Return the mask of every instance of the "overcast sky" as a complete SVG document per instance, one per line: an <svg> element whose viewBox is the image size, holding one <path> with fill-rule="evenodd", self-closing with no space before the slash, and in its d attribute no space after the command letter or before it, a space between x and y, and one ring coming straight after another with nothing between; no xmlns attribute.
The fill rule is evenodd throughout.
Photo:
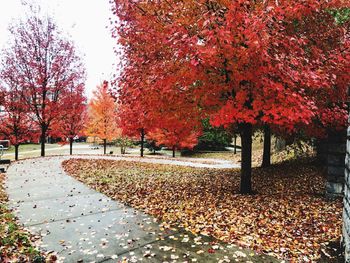
<svg viewBox="0 0 350 263"><path fill-rule="evenodd" d="M39 3L42 9L43 13L52 15L57 23L59 28L69 34L75 43L79 50L85 54L84 60L86 63L87 74L86 91L89 98L93 89L104 79L109 80L115 71L113 64L117 64L117 59L113 51L113 47L115 46L116 40L111 38L110 30L105 27L109 25L109 19L111 15L109 0L27 0L27 2ZM8 34L7 30L9 23L19 17L23 17L26 8L21 5L21 0L0 0L0 48L4 48Z"/></svg>

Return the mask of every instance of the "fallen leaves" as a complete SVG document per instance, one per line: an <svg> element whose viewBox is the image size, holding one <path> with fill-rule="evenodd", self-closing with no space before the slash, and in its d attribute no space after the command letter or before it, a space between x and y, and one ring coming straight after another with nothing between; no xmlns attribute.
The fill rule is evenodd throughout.
<svg viewBox="0 0 350 263"><path fill-rule="evenodd" d="M46 262L44 255L39 252L33 245L33 244L38 238L31 235L17 224L15 216L11 212L6 206L6 202L8 201L7 196L4 189L4 185L5 175L0 173L0 261L5 263L10 262ZM47 262L53 262L56 260L54 255L52 255L49 257Z"/></svg>
<svg viewBox="0 0 350 263"><path fill-rule="evenodd" d="M320 246L327 241L341 238L341 226L342 204L341 200L328 201L323 198L325 179L320 169L309 163L287 163L266 169L255 169L253 173L253 184L256 194L251 196L243 196L238 194L239 184L239 171L230 169L219 170L205 169L145 163L102 160L94 160L72 159L63 163L64 167L67 172L83 182L113 198L121 201L146 212L171 225L178 225L194 233L213 236L220 240L248 247L258 252L272 255L276 257L294 262L306 262L316 260L320 255Z"/></svg>

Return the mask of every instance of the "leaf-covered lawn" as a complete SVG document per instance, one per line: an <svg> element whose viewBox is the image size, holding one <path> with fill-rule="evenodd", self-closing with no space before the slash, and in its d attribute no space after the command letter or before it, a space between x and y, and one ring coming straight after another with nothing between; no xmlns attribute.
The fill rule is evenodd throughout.
<svg viewBox="0 0 350 263"><path fill-rule="evenodd" d="M253 186L256 194L252 196L243 196L238 194L239 184L239 171L228 169L223 170L203 169L166 165L119 161L73 159L64 162L64 168L68 173L97 190L115 199L120 200L153 215L169 224L174 224L182 226L195 233L200 233L214 236L221 240L238 244L251 248L262 253L268 253L282 259L287 259L297 262L313 261L319 257L321 244L331 240L339 239L341 234L341 224L342 204L341 200L327 201L323 197L325 181L322 171L310 163L287 163L266 169L254 169L253 176Z"/></svg>
<svg viewBox="0 0 350 263"><path fill-rule="evenodd" d="M303 149L303 156L298 156L295 149L291 147L287 149L279 152L272 152L271 157L271 163L276 164L283 162L290 161L297 161L297 159L315 156L315 153L310 151L308 148L307 150ZM185 157L196 159L201 159L205 158L214 159L228 160L234 163L241 163L241 155L238 151L235 155L231 150L226 152L196 152L193 154ZM260 167L262 163L263 149L257 149L252 152L252 167Z"/></svg>
<svg viewBox="0 0 350 263"><path fill-rule="evenodd" d="M10 262L45 262L45 258L33 245L34 238L27 232L17 224L14 216L11 212L7 207L6 203L8 199L6 194L4 190L4 182L5 178L4 174L0 174L0 261L5 263Z"/></svg>

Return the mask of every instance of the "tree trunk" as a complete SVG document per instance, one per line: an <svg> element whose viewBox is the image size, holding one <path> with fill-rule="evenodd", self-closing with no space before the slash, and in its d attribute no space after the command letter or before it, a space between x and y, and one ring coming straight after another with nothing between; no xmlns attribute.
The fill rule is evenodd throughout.
<svg viewBox="0 0 350 263"><path fill-rule="evenodd" d="M70 155L72 155L73 151L73 138L69 138L70 148Z"/></svg>
<svg viewBox="0 0 350 263"><path fill-rule="evenodd" d="M44 127L42 127L41 132L41 138L40 136L41 144L41 156L44 157L45 155L45 149L46 133L46 128Z"/></svg>
<svg viewBox="0 0 350 263"><path fill-rule="evenodd" d="M19 144L15 145L14 144L15 150L15 160L17 161L18 160L19 150Z"/></svg>
<svg viewBox="0 0 350 263"><path fill-rule="evenodd" d="M104 155L105 153L106 155L106 139L103 139Z"/></svg>
<svg viewBox="0 0 350 263"><path fill-rule="evenodd" d="M243 194L251 194L252 192L251 179L252 163L251 165L252 157L252 125L248 123L245 123L241 125L240 134L241 132L241 172L240 193Z"/></svg>
<svg viewBox="0 0 350 263"><path fill-rule="evenodd" d="M143 128L141 131L141 157L145 156L144 155L144 139L145 135L144 130Z"/></svg>
<svg viewBox="0 0 350 263"><path fill-rule="evenodd" d="M175 152L176 148L177 147L173 146L172 151L172 157L175 158Z"/></svg>
<svg viewBox="0 0 350 263"><path fill-rule="evenodd" d="M267 125L265 125L264 128L264 141L263 156L262 167L269 167L271 164L271 130L269 126Z"/></svg>
<svg viewBox="0 0 350 263"><path fill-rule="evenodd" d="M236 150L237 144L237 136L238 135L234 134L234 154L238 153L237 152L237 148Z"/></svg>

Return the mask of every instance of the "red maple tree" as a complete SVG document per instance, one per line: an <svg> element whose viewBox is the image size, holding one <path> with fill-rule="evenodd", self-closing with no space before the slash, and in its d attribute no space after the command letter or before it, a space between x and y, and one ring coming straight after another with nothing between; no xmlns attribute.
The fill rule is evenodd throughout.
<svg viewBox="0 0 350 263"><path fill-rule="evenodd" d="M119 104L117 116L117 121L123 135L135 139L140 139L141 144L140 155L142 158L144 155L144 149L145 137L148 132L151 125L151 119L148 117L144 107L140 101L131 101L127 99L123 100L124 99L119 98L120 103Z"/></svg>
<svg viewBox="0 0 350 263"><path fill-rule="evenodd" d="M53 20L47 16L41 16L39 12L31 10L33 13L26 19L13 24L10 28L11 37L8 45L2 54L8 70L10 70L13 77L18 80L19 84L23 90L23 97L28 109L35 117L35 121L40 128L41 156L45 156L45 141L51 126L55 119L61 115L61 99L66 90L74 83L80 82L84 73L83 65L75 49L73 42L66 37L57 27Z"/></svg>
<svg viewBox="0 0 350 263"><path fill-rule="evenodd" d="M140 87L133 87L133 83L126 82L118 97L120 104L118 114L120 125L125 135L135 138L141 138L141 158L143 155L143 146L145 137L156 141L173 149L173 153L175 153L175 149L192 148L196 145L198 135L200 132L201 124L198 112L198 108L188 92L182 91L177 87L169 88L160 92L160 90L155 88L151 85L147 87L147 94L140 94Z"/></svg>
<svg viewBox="0 0 350 263"><path fill-rule="evenodd" d="M184 125L184 126L175 125L171 127L156 128L149 133L149 138L156 141L157 145L164 145L172 149L172 157L175 157L175 151L181 149L191 149L198 144L198 138L200 135L200 133L192 130L192 129L188 130L188 126Z"/></svg>
<svg viewBox="0 0 350 263"><path fill-rule="evenodd" d="M60 103L61 107L60 112L61 114L53 121L51 130L53 132L49 132L56 137L60 137L63 142L68 141L70 146L70 156L73 152L73 143L75 138L82 135L84 133L87 110L87 100L84 94L84 85L79 85L77 86L71 86L69 90L65 92L62 98Z"/></svg>
<svg viewBox="0 0 350 263"><path fill-rule="evenodd" d="M329 10L349 7L348 1L315 1L311 0L283 1L188 1L184 2L170 1L141 1L115 0L114 13L119 17L115 32L123 49L125 65L120 80L125 93L133 94L136 101L142 95L149 115L164 108L156 101L163 93L185 91L192 95L193 100L203 113L210 114L212 124L229 128L238 127L242 140L241 193L251 193L251 157L253 128L267 125L290 134L308 126L324 127L337 121L339 127L345 125L346 116L344 104L349 77L349 36L347 24L337 23Z"/></svg>
<svg viewBox="0 0 350 263"><path fill-rule="evenodd" d="M36 129L36 125L30 117L28 109L24 101L21 87L18 84L17 80L13 79L12 76L8 75L4 71L0 73L2 81L1 82L2 93L1 104L0 133L3 138L9 140L11 144L15 149L15 160L18 160L20 143L21 144L25 142L31 141L36 139L38 134Z"/></svg>

